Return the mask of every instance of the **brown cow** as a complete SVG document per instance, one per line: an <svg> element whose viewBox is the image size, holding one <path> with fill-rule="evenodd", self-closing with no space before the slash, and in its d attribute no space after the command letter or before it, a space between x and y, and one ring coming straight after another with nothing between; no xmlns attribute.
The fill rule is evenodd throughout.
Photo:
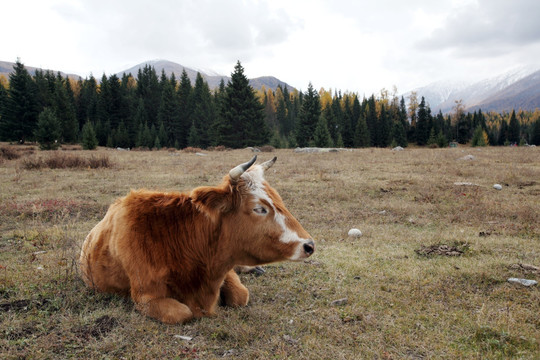
<svg viewBox="0 0 540 360"><path fill-rule="evenodd" d="M280 196L264 179L264 171L273 165L277 158L255 166L256 155L251 161L233 168L218 187L199 187L188 193L168 192L156 192L144 190L132 191L126 196L115 201L109 208L104 218L90 231L83 244L80 259L80 265L84 281L89 286L103 292L129 294L141 312L165 323L181 323L197 317L213 315L219 297L226 306L246 306L250 294L234 271L235 265L254 266L284 260L302 260L314 253L314 243L310 236L286 208Z"/></svg>

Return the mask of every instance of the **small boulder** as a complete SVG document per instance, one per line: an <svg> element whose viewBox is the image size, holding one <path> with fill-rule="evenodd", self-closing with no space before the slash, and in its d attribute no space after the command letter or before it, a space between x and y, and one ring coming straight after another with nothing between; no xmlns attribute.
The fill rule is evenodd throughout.
<svg viewBox="0 0 540 360"><path fill-rule="evenodd" d="M521 284L522 285L528 287L538 284L539 283L535 280L524 279L516 278L510 278L506 281L513 283Z"/></svg>
<svg viewBox="0 0 540 360"><path fill-rule="evenodd" d="M362 232L359 229L353 228L348 231L348 236L351 237L357 238L361 236L362 236Z"/></svg>
<svg viewBox="0 0 540 360"><path fill-rule="evenodd" d="M493 187L494 189L498 190L502 190L502 185L498 184L494 184Z"/></svg>

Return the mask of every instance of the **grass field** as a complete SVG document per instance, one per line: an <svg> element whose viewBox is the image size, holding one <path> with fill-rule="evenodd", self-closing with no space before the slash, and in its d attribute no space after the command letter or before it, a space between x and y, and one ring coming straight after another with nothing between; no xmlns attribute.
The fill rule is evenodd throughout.
<svg viewBox="0 0 540 360"><path fill-rule="evenodd" d="M315 154L298 154L289 149L259 154L260 161L276 155L279 161L267 173L266 178L280 193L287 206L316 241L316 252L307 262L268 264L264 276L240 275L251 292L250 305L241 309L219 308L217 317L197 320L181 326L165 326L138 313L129 299L96 293L86 288L77 273L77 260L81 242L92 227L103 217L110 202L134 188L188 190L195 186L217 184L230 168L251 158L250 150L206 152L207 157L179 151L128 152L116 150L41 152L28 147L12 147L0 161L0 359L42 359L82 358L87 359L260 359L536 359L540 358L540 285L529 287L507 282L510 277L540 280L540 152L538 148L508 148L406 149L398 153L387 149L368 149ZM50 169L52 162L66 163L66 158L79 160L73 168ZM354 226L364 232L360 238L348 238L347 231ZM503 185L502 191L493 189L495 183ZM470 153L474 160L459 160Z"/></svg>

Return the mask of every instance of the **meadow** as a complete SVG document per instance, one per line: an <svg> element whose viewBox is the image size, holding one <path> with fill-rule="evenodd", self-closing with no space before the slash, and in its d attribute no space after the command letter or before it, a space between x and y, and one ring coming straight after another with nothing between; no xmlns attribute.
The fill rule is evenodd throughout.
<svg viewBox="0 0 540 360"><path fill-rule="evenodd" d="M244 308L219 308L217 316L174 326L161 324L138 313L129 299L114 295L100 294L86 288L78 274L77 261L81 243L92 227L102 218L111 202L131 189L188 190L196 186L217 184L233 166L251 159L252 150L204 151L205 156L183 151L120 151L108 149L87 152L75 148L53 152L37 151L37 147L3 145L0 154L0 359L219 359L540 359L540 285L528 287L506 281L513 277L540 281L540 149L503 147L427 149L408 148L403 151L366 149L301 155L290 149L259 153L259 162L277 155L278 161L265 176L281 195L288 208L316 240L316 253L305 262L269 264L264 275L241 274L241 279L250 290L250 304ZM354 239L346 235L351 228L361 229L362 236ZM502 185L502 190L493 189L495 183Z"/></svg>

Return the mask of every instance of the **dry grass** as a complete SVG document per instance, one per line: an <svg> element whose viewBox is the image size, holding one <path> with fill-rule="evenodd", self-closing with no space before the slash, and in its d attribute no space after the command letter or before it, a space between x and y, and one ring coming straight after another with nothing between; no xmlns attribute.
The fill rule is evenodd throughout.
<svg viewBox="0 0 540 360"><path fill-rule="evenodd" d="M103 168L108 168L114 166L108 156L104 154L97 155L92 155L88 157L85 157L66 152L64 151L52 151L47 154L45 158L40 156L26 157L21 161L22 167L27 170L37 170L45 168L54 169L79 168L80 169L88 168L92 169Z"/></svg>
<svg viewBox="0 0 540 360"><path fill-rule="evenodd" d="M25 169L23 165L27 156L5 161L0 167L0 358L220 358L253 359L257 358L354 359L510 358L537 359L540 355L540 286L527 288L506 282L510 276L540 280L540 274L517 264L540 265L540 150L529 148L407 149L399 153L384 149L366 149L347 152L297 155L290 150L274 150L279 162L267 173L267 179L279 191L288 207L317 241L317 253L306 263L282 263L267 266L264 276L240 275L252 293L249 307L238 309L221 308L216 318L198 320L181 326L166 326L139 315L127 299L93 292L85 288L75 271L80 242L105 212L108 204L131 189L143 187L166 190L186 190L202 184L216 184L229 169L253 156L250 150L208 151L206 157L184 152L137 152L97 150L117 165L113 168ZM356 240L346 236L352 226L361 229L364 235ZM443 250L455 247L462 252L448 257ZM454 182L471 182L478 186L455 186ZM471 161L457 160L469 153L476 157ZM87 157L97 152L77 151L78 156ZM502 184L504 189L498 192L491 185ZM437 249L426 256L421 249ZM193 337L189 342L177 335Z"/></svg>

